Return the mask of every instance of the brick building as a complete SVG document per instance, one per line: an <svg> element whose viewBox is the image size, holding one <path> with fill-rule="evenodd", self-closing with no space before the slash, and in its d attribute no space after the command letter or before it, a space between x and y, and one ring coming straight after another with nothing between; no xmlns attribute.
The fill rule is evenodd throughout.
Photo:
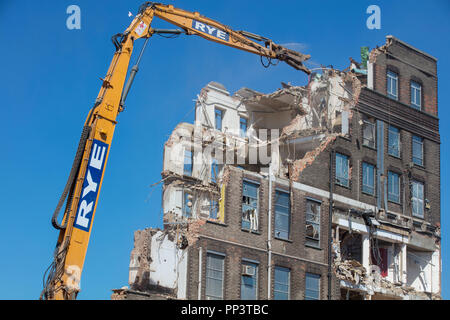
<svg viewBox="0 0 450 320"><path fill-rule="evenodd" d="M323 68L312 73L307 86L297 87L288 85L270 94L263 94L244 87L232 96L222 84L212 82L202 89L196 103L195 124L180 123L165 144L162 176L164 228L136 231L130 266L130 288L115 290L112 299L440 299L441 288L440 227L440 140L437 113L437 67L435 58L391 36L387 36L385 45L371 51L368 60L359 64L354 61L345 71Z"/></svg>

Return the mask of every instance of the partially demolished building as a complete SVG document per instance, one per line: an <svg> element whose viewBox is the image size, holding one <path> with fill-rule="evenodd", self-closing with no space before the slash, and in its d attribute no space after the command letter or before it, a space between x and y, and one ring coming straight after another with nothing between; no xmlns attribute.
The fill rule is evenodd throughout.
<svg viewBox="0 0 450 320"><path fill-rule="evenodd" d="M353 60L347 71L321 68L311 73L308 85L300 87L287 85L271 94L263 94L244 88L231 95L222 84L212 82L202 89L195 105L195 124L181 123L175 128L165 146L162 176L164 229L147 229L135 232L135 246L131 254L129 281L130 288L115 289L112 299L440 299L441 289L440 220L440 140L437 113L437 62L435 58L391 36L387 36L385 45L371 51L368 60L359 64Z"/></svg>

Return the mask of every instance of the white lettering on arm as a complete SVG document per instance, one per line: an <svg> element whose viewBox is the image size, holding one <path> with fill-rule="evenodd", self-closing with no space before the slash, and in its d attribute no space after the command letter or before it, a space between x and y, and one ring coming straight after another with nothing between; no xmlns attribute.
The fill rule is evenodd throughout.
<svg viewBox="0 0 450 320"><path fill-rule="evenodd" d="M95 168L99 170L101 170L103 162L104 157L105 155L106 147L102 147L100 151L100 149L97 144L94 144L94 146L92 150L92 154L90 162L90 166Z"/></svg>

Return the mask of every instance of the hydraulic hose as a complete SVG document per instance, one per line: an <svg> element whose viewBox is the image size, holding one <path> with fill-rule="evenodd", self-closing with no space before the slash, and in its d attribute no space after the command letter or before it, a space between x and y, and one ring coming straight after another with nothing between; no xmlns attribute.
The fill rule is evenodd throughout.
<svg viewBox="0 0 450 320"><path fill-rule="evenodd" d="M63 192L60 198L57 206L54 212L52 217L51 222L54 228L61 230L65 229L67 225L68 214L67 214L70 209L73 199L73 194L75 186L75 180L78 174L82 158L86 144L87 140L89 137L91 130L91 126L84 126L75 157L70 173L69 177L66 184ZM65 211L65 218L62 226L58 221L58 215L67 197L67 201Z"/></svg>

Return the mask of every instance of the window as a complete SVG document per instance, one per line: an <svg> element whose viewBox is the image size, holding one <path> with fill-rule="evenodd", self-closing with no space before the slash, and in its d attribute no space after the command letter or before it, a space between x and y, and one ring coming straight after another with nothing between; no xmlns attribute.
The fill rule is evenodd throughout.
<svg viewBox="0 0 450 320"><path fill-rule="evenodd" d="M400 131L397 127L389 126L388 139L388 154L396 157L400 157Z"/></svg>
<svg viewBox="0 0 450 320"><path fill-rule="evenodd" d="M420 182L416 181L412 181L411 185L412 201L412 212L413 216L418 217L423 219L424 217L424 184Z"/></svg>
<svg viewBox="0 0 450 320"><path fill-rule="evenodd" d="M211 199L210 202L209 218L212 219L217 219L218 215L218 211L219 207L218 206L218 202L214 200Z"/></svg>
<svg viewBox="0 0 450 320"><path fill-rule="evenodd" d="M398 100L398 75L395 73L391 71L388 71L387 74L387 95L391 98Z"/></svg>
<svg viewBox="0 0 450 320"><path fill-rule="evenodd" d="M240 117L240 136L241 138L245 138L247 134L247 119L242 117Z"/></svg>
<svg viewBox="0 0 450 320"><path fill-rule="evenodd" d="M389 171L388 174L388 200L393 202L400 203L400 178L399 174Z"/></svg>
<svg viewBox="0 0 450 320"><path fill-rule="evenodd" d="M342 186L349 187L349 157L342 154L336 153L336 183Z"/></svg>
<svg viewBox="0 0 450 320"><path fill-rule="evenodd" d="M423 166L423 139L420 137L413 135L412 138L412 162L418 165Z"/></svg>
<svg viewBox="0 0 450 320"><path fill-rule="evenodd" d="M193 161L192 156L192 151L188 150L185 150L184 157L184 175L190 176L192 175L192 171L193 165L192 166Z"/></svg>
<svg viewBox="0 0 450 320"><path fill-rule="evenodd" d="M319 300L320 298L320 280L321 276L316 274L306 273L305 298L305 300Z"/></svg>
<svg viewBox="0 0 450 320"><path fill-rule="evenodd" d="M219 174L219 168L217 159L212 159L211 170L211 180L214 184L215 183L217 182L217 178Z"/></svg>
<svg viewBox="0 0 450 320"><path fill-rule="evenodd" d="M183 216L187 217L191 217L192 215L192 211L193 201L192 203L193 197L190 193L186 191L183 193L183 199L184 197L183 204Z"/></svg>
<svg viewBox="0 0 450 320"><path fill-rule="evenodd" d="M258 273L258 264L245 261L243 261L242 264L241 287L241 300L257 300Z"/></svg>
<svg viewBox="0 0 450 320"><path fill-rule="evenodd" d="M311 200L307 199L306 202L306 244L312 246L319 247L320 243L320 211L321 203L316 201Z"/></svg>
<svg viewBox="0 0 450 320"><path fill-rule="evenodd" d="M421 97L422 87L419 83L412 81L411 82L411 106L416 109L421 110Z"/></svg>
<svg viewBox="0 0 450 320"><path fill-rule="evenodd" d="M279 191L277 190L275 194L275 237L285 239L289 239L290 219L290 194L285 192Z"/></svg>
<svg viewBox="0 0 450 320"><path fill-rule="evenodd" d="M223 285L224 265L224 261L225 257L217 254L207 253L206 274L206 290L205 294L207 300L223 300Z"/></svg>
<svg viewBox="0 0 450 320"><path fill-rule="evenodd" d="M363 123L363 145L372 148L376 148L376 144L375 123L374 123L364 120Z"/></svg>
<svg viewBox="0 0 450 320"><path fill-rule="evenodd" d="M215 109L215 127L216 129L221 131L222 129L222 125L223 115L224 111L220 109L216 108Z"/></svg>
<svg viewBox="0 0 450 320"><path fill-rule="evenodd" d="M249 230L258 230L258 201L259 185L254 183L249 182L244 180L243 183L242 213L242 228Z"/></svg>
<svg viewBox="0 0 450 320"><path fill-rule="evenodd" d="M289 300L290 290L290 270L287 268L276 266L274 270L274 300Z"/></svg>
<svg viewBox="0 0 450 320"><path fill-rule="evenodd" d="M375 193L375 185L374 181L375 171L375 167L369 163L363 162L362 167L362 181L362 192L366 193L367 194L374 195Z"/></svg>

